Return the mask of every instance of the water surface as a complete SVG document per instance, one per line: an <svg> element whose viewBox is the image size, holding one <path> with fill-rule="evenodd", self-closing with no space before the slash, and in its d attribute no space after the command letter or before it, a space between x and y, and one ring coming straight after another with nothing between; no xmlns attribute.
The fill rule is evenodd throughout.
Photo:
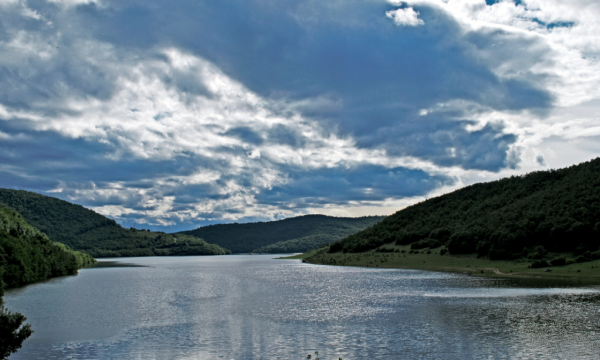
<svg viewBox="0 0 600 360"><path fill-rule="evenodd" d="M274 255L234 255L213 257L162 257L109 259L118 263L138 265L82 269L77 276L65 277L8 291L4 297L8 307L26 315L35 332L13 359L304 359L309 352L319 351L322 359L462 359L529 359L600 358L600 287L573 287L471 277L466 275L422 271L324 266L304 264L297 260L273 260Z"/></svg>

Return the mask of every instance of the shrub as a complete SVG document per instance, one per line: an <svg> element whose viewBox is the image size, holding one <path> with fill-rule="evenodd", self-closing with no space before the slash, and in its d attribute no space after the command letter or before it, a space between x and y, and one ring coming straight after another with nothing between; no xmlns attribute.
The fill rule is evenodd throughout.
<svg viewBox="0 0 600 360"><path fill-rule="evenodd" d="M479 257L482 257L488 255L491 245L492 244L488 241L479 241L479 242L476 247L476 251L477 251Z"/></svg>
<svg viewBox="0 0 600 360"><path fill-rule="evenodd" d="M547 255L547 251L541 246L536 246L529 254L529 258L532 259L542 259Z"/></svg>
<svg viewBox="0 0 600 360"><path fill-rule="evenodd" d="M565 258L563 257L559 258L557 258L550 261L550 264L553 266L563 266L567 264L567 262Z"/></svg>
<svg viewBox="0 0 600 360"><path fill-rule="evenodd" d="M433 249L441 246L442 245L440 241L435 239L430 238L426 238L411 244L411 249L421 249L428 248Z"/></svg>
<svg viewBox="0 0 600 360"><path fill-rule="evenodd" d="M546 260L542 259L538 260L536 260L532 262L531 266L532 268L536 268L549 267L550 265Z"/></svg>
<svg viewBox="0 0 600 360"><path fill-rule="evenodd" d="M574 256L578 256L584 254L582 253L586 252L586 248L582 245L579 245L574 251L573 254Z"/></svg>
<svg viewBox="0 0 600 360"><path fill-rule="evenodd" d="M333 242L329 247L328 253L333 253L338 252L342 250L343 250L343 246L341 242Z"/></svg>
<svg viewBox="0 0 600 360"><path fill-rule="evenodd" d="M511 257L511 253L510 253L504 249L498 249L493 245L492 245L489 251L489 258L492 260L503 260L508 259Z"/></svg>

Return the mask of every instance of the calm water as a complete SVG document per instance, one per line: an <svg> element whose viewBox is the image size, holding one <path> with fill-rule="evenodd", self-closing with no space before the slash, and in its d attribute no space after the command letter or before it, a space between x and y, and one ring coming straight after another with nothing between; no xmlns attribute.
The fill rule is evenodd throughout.
<svg viewBox="0 0 600 360"><path fill-rule="evenodd" d="M305 359L307 353L319 350L321 359L470 359L600 359L600 287L537 287L533 284L520 284L504 280L490 280L461 275L419 271L349 268L303 264L297 260L272 260L273 256L236 256L216 257L130 258L117 260L145 267L114 267L81 270L78 276L66 277L6 292L5 300L9 308L24 313L36 332L12 359Z"/></svg>

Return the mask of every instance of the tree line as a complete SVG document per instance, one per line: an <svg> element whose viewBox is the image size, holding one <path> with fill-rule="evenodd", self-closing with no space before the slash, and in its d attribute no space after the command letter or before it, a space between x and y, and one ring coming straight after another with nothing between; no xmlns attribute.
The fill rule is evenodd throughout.
<svg viewBox="0 0 600 360"><path fill-rule="evenodd" d="M590 161L559 170L539 171L490 182L472 185L442 196L426 200L397 212L375 225L332 244L329 248L330 253L342 251L351 253L367 251L392 242L401 245L411 244L413 248L432 248L443 246L451 253L457 254L474 253L492 259L540 258L540 254L546 252L571 252L582 260L599 257L600 235L600 157Z"/></svg>

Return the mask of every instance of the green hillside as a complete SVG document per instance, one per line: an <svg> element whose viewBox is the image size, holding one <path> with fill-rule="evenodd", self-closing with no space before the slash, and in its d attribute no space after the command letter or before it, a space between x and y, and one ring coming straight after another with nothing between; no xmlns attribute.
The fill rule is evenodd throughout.
<svg viewBox="0 0 600 360"><path fill-rule="evenodd" d="M507 178L496 181L472 185L445 195L422 202L397 212L370 228L347 237L330 245L329 253L356 253L371 250L389 243L400 245L411 244L412 250L442 248L442 253L461 254L476 253L481 257L510 260L523 259L536 260L541 267L553 260L558 264L565 263L565 259L551 259L559 253L570 253L576 262L588 261L600 256L599 248L600 244L600 158L591 161L564 169L534 172L526 175Z"/></svg>
<svg viewBox="0 0 600 360"><path fill-rule="evenodd" d="M181 233L203 238L209 242L217 244L230 250L234 253L263 252L275 253L280 252L294 252L305 251L317 245L330 242L364 229L375 224L383 219L383 217L340 218L321 215L307 215L276 221L239 224L223 224L207 226Z"/></svg>
<svg viewBox="0 0 600 360"><path fill-rule="evenodd" d="M347 229L340 229L338 233L334 235L332 234L318 234L290 240L282 241L256 249L252 252L257 253L303 253L309 250L334 242L354 233L362 229L349 228Z"/></svg>
<svg viewBox="0 0 600 360"><path fill-rule="evenodd" d="M76 250L81 250L95 257L148 256L179 255L218 255L230 253L229 251L213 244L209 244L201 239L190 236L176 236L166 233L123 228L113 220L83 207L55 198L31 192L19 190L0 189L0 202L19 212L27 222L44 233L53 241L62 243Z"/></svg>
<svg viewBox="0 0 600 360"><path fill-rule="evenodd" d="M9 311L4 307L2 297L5 288L16 287L58 276L71 275L76 274L78 269L95 262L89 255L74 251L65 245L50 241L46 235L28 224L19 213L0 205L0 358L4 359L19 349L32 332L30 325L23 322L27 319L21 314Z"/></svg>
<svg viewBox="0 0 600 360"><path fill-rule="evenodd" d="M74 251L66 245L50 241L47 236L34 227L29 225L18 212L4 207L0 207L0 282L2 287L16 287L46 279L52 277L75 274L80 267L94 263L94 259L86 254Z"/></svg>

